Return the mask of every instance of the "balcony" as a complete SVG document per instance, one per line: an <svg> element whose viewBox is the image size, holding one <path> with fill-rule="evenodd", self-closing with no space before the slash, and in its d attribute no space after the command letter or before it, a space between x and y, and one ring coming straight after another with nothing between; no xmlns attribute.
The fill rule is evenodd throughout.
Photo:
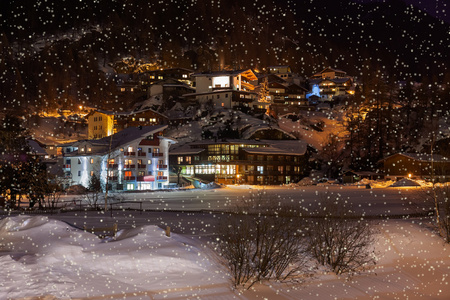
<svg viewBox="0 0 450 300"><path fill-rule="evenodd" d="M156 180L157 179L159 181L163 181L167 180L167 176L157 176Z"/></svg>
<svg viewBox="0 0 450 300"><path fill-rule="evenodd" d="M117 181L118 179L118 177L116 176L109 176L108 179L108 181Z"/></svg>
<svg viewBox="0 0 450 300"><path fill-rule="evenodd" d="M152 153L152 157L161 157L165 154L162 153Z"/></svg>
<svg viewBox="0 0 450 300"><path fill-rule="evenodd" d="M124 156L135 156L136 154L136 152L124 152Z"/></svg>
<svg viewBox="0 0 450 300"><path fill-rule="evenodd" d="M63 168L68 169L72 168L71 167L71 165L69 164L65 164Z"/></svg>
<svg viewBox="0 0 450 300"><path fill-rule="evenodd" d="M133 181L137 178L134 176L125 176L124 179L126 181Z"/></svg>
<svg viewBox="0 0 450 300"><path fill-rule="evenodd" d="M157 169L161 169L159 170L163 169L167 169L168 166L166 165L157 165Z"/></svg>
<svg viewBox="0 0 450 300"><path fill-rule="evenodd" d="M125 166L124 164L124 169L134 169L135 168L135 164L126 164Z"/></svg>
<svg viewBox="0 0 450 300"><path fill-rule="evenodd" d="M118 168L118 164L108 164L107 167L109 169L117 169Z"/></svg>
<svg viewBox="0 0 450 300"><path fill-rule="evenodd" d="M144 152L139 152L136 154L140 157L146 157L146 153Z"/></svg>
<svg viewBox="0 0 450 300"><path fill-rule="evenodd" d="M147 165L143 164L138 164L137 167L139 169L145 169Z"/></svg>

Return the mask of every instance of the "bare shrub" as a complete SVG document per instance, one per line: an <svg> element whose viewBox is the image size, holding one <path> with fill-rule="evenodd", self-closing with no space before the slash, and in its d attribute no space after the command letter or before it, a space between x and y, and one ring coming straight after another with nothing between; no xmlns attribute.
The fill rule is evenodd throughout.
<svg viewBox="0 0 450 300"><path fill-rule="evenodd" d="M279 280L286 280L297 274L301 273L306 261L305 257L303 239L298 220L294 220L294 213L289 207L283 206L271 199L253 198L246 201L228 216L219 229L219 241L218 246L219 252L231 272L234 285L250 288L254 283L264 280L274 279Z"/></svg>
<svg viewBox="0 0 450 300"><path fill-rule="evenodd" d="M322 204L323 209L313 218L306 219L307 225L305 231L308 237L308 249L321 265L329 265L335 274L349 273L354 273L371 264L375 264L374 256L371 249L375 241L374 230L369 221L357 217L350 211L336 201L334 202L330 199L326 199Z"/></svg>
<svg viewBox="0 0 450 300"><path fill-rule="evenodd" d="M417 193L415 198L410 200L408 204L416 206L419 212L429 212L434 215L433 226L446 243L450 243L450 187L449 183L441 184L435 182L431 188L423 188Z"/></svg>

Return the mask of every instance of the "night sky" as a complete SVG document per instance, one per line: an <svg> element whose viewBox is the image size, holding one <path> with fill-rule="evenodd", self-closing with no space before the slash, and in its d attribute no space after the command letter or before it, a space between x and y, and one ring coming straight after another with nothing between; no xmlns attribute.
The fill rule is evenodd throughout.
<svg viewBox="0 0 450 300"><path fill-rule="evenodd" d="M433 16L450 24L450 15L448 12L449 6L450 4L448 4L449 0L403 0L406 4L411 4ZM386 2L389 0L355 0L358 2L368 3L369 2Z"/></svg>

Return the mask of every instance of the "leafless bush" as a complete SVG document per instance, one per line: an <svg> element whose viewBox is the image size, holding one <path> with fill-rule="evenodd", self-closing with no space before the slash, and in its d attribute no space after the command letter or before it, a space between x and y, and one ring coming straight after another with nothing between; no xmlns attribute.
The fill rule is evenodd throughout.
<svg viewBox="0 0 450 300"><path fill-rule="evenodd" d="M415 199L410 200L409 204L416 206L419 211L432 211L434 215L434 226L446 243L450 243L450 186L448 182L444 184L435 184L430 188L425 188L421 189L419 193L417 193Z"/></svg>
<svg viewBox="0 0 450 300"><path fill-rule="evenodd" d="M369 222L357 217L336 201L328 199L322 203L323 210L313 218L306 220L307 224L305 231L308 237L308 249L321 265L329 265L335 274L349 273L354 273L368 265L376 263L371 249L375 241L374 229Z"/></svg>
<svg viewBox="0 0 450 300"><path fill-rule="evenodd" d="M305 249L301 232L298 221L294 219L292 210L277 203L273 200L251 198L246 201L227 217L219 231L220 238L218 248L221 256L231 271L234 285L250 288L254 283L264 280L274 279L279 280L286 280L301 272L305 264Z"/></svg>

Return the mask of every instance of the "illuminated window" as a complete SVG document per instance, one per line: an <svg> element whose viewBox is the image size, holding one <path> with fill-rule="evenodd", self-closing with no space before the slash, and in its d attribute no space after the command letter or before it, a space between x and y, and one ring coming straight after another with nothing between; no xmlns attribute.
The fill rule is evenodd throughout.
<svg viewBox="0 0 450 300"><path fill-rule="evenodd" d="M189 76L187 74L183 74L182 76L183 78L187 78Z"/></svg>
<svg viewBox="0 0 450 300"><path fill-rule="evenodd" d="M94 163L94 159L92 157L90 160L91 165L92 164Z"/></svg>
<svg viewBox="0 0 450 300"><path fill-rule="evenodd" d="M178 164L181 164L183 162L183 158L184 157L180 156L178 158Z"/></svg>
<svg viewBox="0 0 450 300"><path fill-rule="evenodd" d="M89 147L88 150L88 152L91 152L92 150L93 149Z"/></svg>
<svg viewBox="0 0 450 300"><path fill-rule="evenodd" d="M132 172L130 171L125 171L124 174L125 177L131 177L132 176Z"/></svg>
<svg viewBox="0 0 450 300"><path fill-rule="evenodd" d="M152 160L149 159L147 163L149 165L151 165L152 164Z"/></svg>
<svg viewBox="0 0 450 300"><path fill-rule="evenodd" d="M140 123L141 122L145 122L145 118L139 118Z"/></svg>
<svg viewBox="0 0 450 300"><path fill-rule="evenodd" d="M94 171L91 171L90 174L91 177L94 176Z"/></svg>
<svg viewBox="0 0 450 300"><path fill-rule="evenodd" d="M134 190L134 184L132 183L127 183L127 190Z"/></svg>
<svg viewBox="0 0 450 300"><path fill-rule="evenodd" d="M186 156L185 161L186 159L186 163L191 164L191 157L190 156Z"/></svg>

